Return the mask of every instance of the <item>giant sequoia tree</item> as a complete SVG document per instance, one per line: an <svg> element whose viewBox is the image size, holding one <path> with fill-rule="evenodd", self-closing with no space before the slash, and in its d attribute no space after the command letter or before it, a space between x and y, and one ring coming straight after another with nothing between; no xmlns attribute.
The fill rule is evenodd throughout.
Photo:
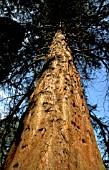
<svg viewBox="0 0 109 170"><path fill-rule="evenodd" d="M80 77L73 63L75 63L82 78L82 83L84 83L84 79L90 79L90 75L93 69L100 69L103 64L108 71L108 36L107 32L108 20L108 5L107 1L74 1L71 2L66 0L58 2L57 0L33 1L31 3L28 1L7 1L7 0L2 3L3 7L2 10L5 15L12 18L15 18L24 25L26 29L24 41L22 47L19 51L16 61L10 71L9 76L2 81L2 88L5 87L10 91L10 96L9 107L10 111L6 119L2 120L3 126L6 124L3 139L2 146L4 146L4 142L11 128L13 128L18 120L26 102L29 100L29 104L20 121L19 128L11 148L3 165L3 169L84 169L104 169L95 140L92 128L91 126L89 113L80 84ZM104 141L107 151L109 146L106 137ZM104 129L108 131L106 125ZM34 84L37 79L36 87Z"/></svg>
<svg viewBox="0 0 109 170"><path fill-rule="evenodd" d="M25 116L22 121L19 127L17 136L8 154L3 166L3 170L15 170L13 169L26 170L34 169L41 170L45 170L49 169L54 170L58 169L59 170L72 170L76 169L80 170L91 170L94 168L97 170L101 170L105 169L98 150L95 140L90 120L88 109L85 102L80 84L80 77L74 65L70 49L66 46L65 39L61 32L57 32L53 41L50 47L50 52L48 56L49 60L44 67L45 70L37 82L36 87L31 97L30 104L27 112L26 110Z"/></svg>

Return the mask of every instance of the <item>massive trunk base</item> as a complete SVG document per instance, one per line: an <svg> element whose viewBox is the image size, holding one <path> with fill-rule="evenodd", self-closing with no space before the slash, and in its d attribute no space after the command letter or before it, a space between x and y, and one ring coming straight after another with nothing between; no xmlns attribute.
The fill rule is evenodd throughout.
<svg viewBox="0 0 109 170"><path fill-rule="evenodd" d="M64 35L61 34L61 32L57 32L53 40L48 57L50 60L48 67L43 73L37 82L35 90L31 97L30 101L30 105L20 126L18 136L14 142L5 161L3 166L3 170L95 170L103 170L105 169L103 165L97 145L95 139L93 131L87 106L85 101L80 83L80 77L74 65L70 49L68 48L66 44ZM47 64L44 66L47 67Z"/></svg>

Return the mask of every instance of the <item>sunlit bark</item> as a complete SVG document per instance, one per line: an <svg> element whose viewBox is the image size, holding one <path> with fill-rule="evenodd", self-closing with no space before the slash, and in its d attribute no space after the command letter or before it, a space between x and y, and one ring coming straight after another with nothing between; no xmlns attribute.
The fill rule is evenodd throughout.
<svg viewBox="0 0 109 170"><path fill-rule="evenodd" d="M5 161L3 166L3 170L56 170L103 170L105 169L103 165L97 145L95 139L92 127L90 120L88 109L85 101L80 83L80 77L74 65L73 60L72 54L65 41L65 36L61 32L57 32L50 47L50 51L48 57L48 61L45 65L44 70L37 82L34 92L31 97L30 102L28 109L26 113L20 126L18 135L15 140Z"/></svg>

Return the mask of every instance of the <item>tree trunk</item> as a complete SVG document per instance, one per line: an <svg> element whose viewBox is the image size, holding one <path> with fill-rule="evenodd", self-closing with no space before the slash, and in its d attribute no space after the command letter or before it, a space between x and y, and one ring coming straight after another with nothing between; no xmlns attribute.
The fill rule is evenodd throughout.
<svg viewBox="0 0 109 170"><path fill-rule="evenodd" d="M73 60L70 49L67 46L65 40L65 36L59 31L56 33L50 48L50 52L48 56L49 61L45 65L44 70L42 74L38 80L34 92L31 97L30 102L28 109L21 123L19 128L18 135L15 140L11 148L3 165L3 170L95 170L103 170L105 169L97 146L92 127L90 120L89 112L85 101L80 83L80 77L74 65Z"/></svg>

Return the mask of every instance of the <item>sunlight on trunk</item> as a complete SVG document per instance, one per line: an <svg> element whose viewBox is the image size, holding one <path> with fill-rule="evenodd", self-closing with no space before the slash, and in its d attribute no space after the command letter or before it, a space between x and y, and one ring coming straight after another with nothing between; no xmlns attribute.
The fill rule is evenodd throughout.
<svg viewBox="0 0 109 170"><path fill-rule="evenodd" d="M43 73L38 80L36 84L35 90L30 99L30 102L26 113L20 125L19 129L18 134L8 154L3 166L3 170L103 170L105 169L97 146L92 127L90 120L89 112L85 101L80 83L80 76L77 71L74 65L73 60L72 54L70 50L65 41L65 37L59 30L53 39L44 69Z"/></svg>

